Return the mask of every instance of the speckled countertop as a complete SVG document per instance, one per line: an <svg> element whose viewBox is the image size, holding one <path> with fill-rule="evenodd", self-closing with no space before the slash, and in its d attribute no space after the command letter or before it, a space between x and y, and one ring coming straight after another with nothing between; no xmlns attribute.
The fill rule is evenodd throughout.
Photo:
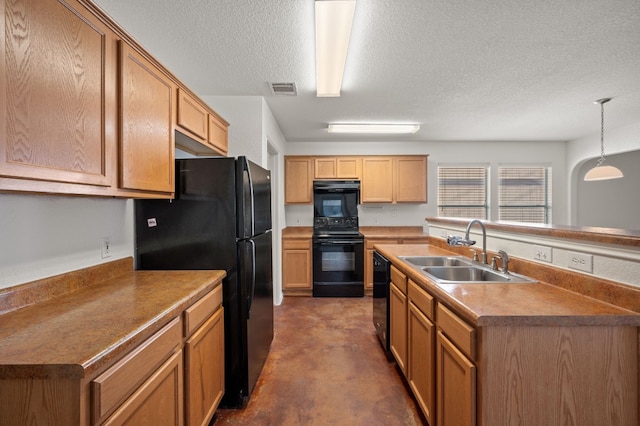
<svg viewBox="0 0 640 426"><path fill-rule="evenodd" d="M397 256L428 255L451 255L453 252L431 245L405 244L401 245L379 244L374 247L396 265L411 279L444 303L455 309L464 319L477 326L522 325L553 326L621 325L640 326L640 314L635 312L540 281L532 284L436 284Z"/></svg>
<svg viewBox="0 0 640 426"><path fill-rule="evenodd" d="M220 284L225 271L130 271L119 275L31 305L0 316L0 378L44 378L61 377L78 379L92 376L141 343L205 294Z"/></svg>

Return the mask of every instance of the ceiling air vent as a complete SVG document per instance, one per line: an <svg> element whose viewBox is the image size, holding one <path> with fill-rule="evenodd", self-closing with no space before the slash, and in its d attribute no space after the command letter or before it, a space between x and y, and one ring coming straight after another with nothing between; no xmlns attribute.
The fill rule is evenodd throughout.
<svg viewBox="0 0 640 426"><path fill-rule="evenodd" d="M289 96L296 96L297 94L295 83L270 83L270 88L273 95L282 96L282 95Z"/></svg>

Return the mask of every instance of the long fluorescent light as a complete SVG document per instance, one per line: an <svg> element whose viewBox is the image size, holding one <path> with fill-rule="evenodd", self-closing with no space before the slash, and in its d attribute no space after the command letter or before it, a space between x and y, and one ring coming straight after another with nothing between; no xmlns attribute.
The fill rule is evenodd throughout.
<svg viewBox="0 0 640 426"><path fill-rule="evenodd" d="M316 49L316 80L318 97L339 97L340 93L350 36L356 0L316 0L315 5Z"/></svg>
<svg viewBox="0 0 640 426"><path fill-rule="evenodd" d="M404 134L415 133L420 129L420 125L416 124L328 124L328 131L331 133L357 133L370 134L374 133L381 134Z"/></svg>

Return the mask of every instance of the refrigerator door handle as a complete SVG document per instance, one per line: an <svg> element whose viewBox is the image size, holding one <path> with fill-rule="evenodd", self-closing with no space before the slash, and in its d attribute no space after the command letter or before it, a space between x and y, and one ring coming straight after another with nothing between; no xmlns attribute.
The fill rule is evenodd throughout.
<svg viewBox="0 0 640 426"><path fill-rule="evenodd" d="M250 197L250 207L251 221L250 219L251 227L251 236L255 236L255 206L254 193L253 180L251 175L250 166L248 162L244 162L246 167L245 170L247 174L249 187Z"/></svg>
<svg viewBox="0 0 640 426"><path fill-rule="evenodd" d="M252 304L255 293L256 281L256 246L254 240L248 240L251 245L252 255L251 265L252 269L251 280L251 292L247 299L247 319L250 319L251 311Z"/></svg>

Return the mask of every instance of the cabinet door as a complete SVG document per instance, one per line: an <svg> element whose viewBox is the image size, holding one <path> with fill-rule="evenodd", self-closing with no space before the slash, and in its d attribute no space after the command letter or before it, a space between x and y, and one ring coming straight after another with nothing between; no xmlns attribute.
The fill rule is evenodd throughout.
<svg viewBox="0 0 640 426"><path fill-rule="evenodd" d="M429 424L434 424L435 378L435 326L419 308L409 300L408 338L408 378L409 384L423 413Z"/></svg>
<svg viewBox="0 0 640 426"><path fill-rule="evenodd" d="M75 0L63 1L7 1L1 6L0 15L2 36L0 54L0 161L0 175L34 180L84 184L107 187L115 184L116 138L116 67L117 61L115 35Z"/></svg>
<svg viewBox="0 0 640 426"><path fill-rule="evenodd" d="M308 204L312 203L312 193L313 175L312 168L313 164L311 158L285 158L285 204Z"/></svg>
<svg viewBox="0 0 640 426"><path fill-rule="evenodd" d="M361 196L361 202L390 203L393 201L393 159L390 157L365 157L362 161L362 173Z"/></svg>
<svg viewBox="0 0 640 426"><path fill-rule="evenodd" d="M337 157L336 162L336 177L342 179L360 179L361 173L362 162L361 158L351 157Z"/></svg>
<svg viewBox="0 0 640 426"><path fill-rule="evenodd" d="M121 151L120 186L125 189L153 191L169 193L174 193L174 138L172 126L173 100L173 86L161 71L122 41L120 47L121 86L120 99L121 128L120 147Z"/></svg>
<svg viewBox="0 0 640 426"><path fill-rule="evenodd" d="M286 241L283 241L283 257L282 261L283 281L283 290L312 290L312 253L310 240L294 240Z"/></svg>
<svg viewBox="0 0 640 426"><path fill-rule="evenodd" d="M427 202L427 157L417 156L399 157L395 158L395 202Z"/></svg>
<svg viewBox="0 0 640 426"><path fill-rule="evenodd" d="M213 146L219 153L225 156L228 154L228 125L215 115L209 114L208 117L209 122L208 131L208 140L209 144Z"/></svg>
<svg viewBox="0 0 640 426"><path fill-rule="evenodd" d="M221 307L185 342L185 362L186 416L188 425L206 425L211 419L224 393L224 341L223 308Z"/></svg>
<svg viewBox="0 0 640 426"><path fill-rule="evenodd" d="M406 356L407 352L407 296L392 282L390 288L390 341L391 351L394 356L405 377L407 373L407 360Z"/></svg>
<svg viewBox="0 0 640 426"><path fill-rule="evenodd" d="M332 179L337 177L336 158L334 157L320 157L314 159L314 177L317 179Z"/></svg>
<svg viewBox="0 0 640 426"><path fill-rule="evenodd" d="M182 351L178 351L173 355L129 398L107 420L103 425L161 425L184 425L183 400L183 372Z"/></svg>
<svg viewBox="0 0 640 426"><path fill-rule="evenodd" d="M447 339L442 332L438 331L436 346L437 357L436 386L437 413L436 417L438 426L474 426L476 422L476 368L472 362Z"/></svg>
<svg viewBox="0 0 640 426"><path fill-rule="evenodd" d="M179 87L178 92L177 115L177 125L187 130L197 137L202 140L207 140L208 134L208 114L205 108L198 103L195 99Z"/></svg>

